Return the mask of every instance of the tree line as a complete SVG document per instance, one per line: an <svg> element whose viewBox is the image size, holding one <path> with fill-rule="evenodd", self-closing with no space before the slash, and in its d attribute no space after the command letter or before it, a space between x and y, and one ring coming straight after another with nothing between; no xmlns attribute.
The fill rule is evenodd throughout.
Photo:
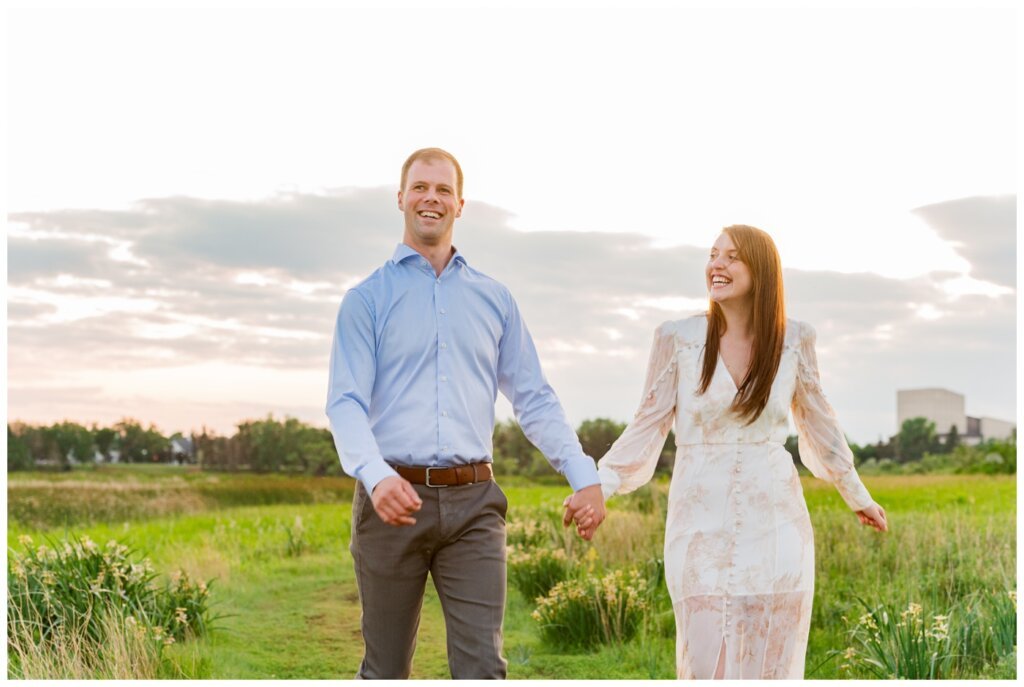
<svg viewBox="0 0 1024 687"><path fill-rule="evenodd" d="M211 470L249 470L259 472L294 472L315 475L341 475L340 464L330 430L312 426L290 417L280 420L268 415L265 419L242 421L232 436L222 436L204 428L199 433L165 435L154 425L145 426L128 417L110 427L86 426L66 421L47 426L16 423L8 425L8 471L41 468L69 469L75 463L111 462L142 463L184 462ZM885 442L864 445L850 444L857 465L894 472L893 466L948 468L958 471L1015 472L1016 455L1015 436L1004 442L989 441L977 448L963 445L954 427L943 439L936 434L934 423L922 417L905 421L898 433ZM493 435L493 458L497 474L541 478L555 475L542 453L528 441L518 424L511 420L496 423ZM596 459L602 458L627 425L604 418L585 420L576 430L585 453ZM656 473L670 473L676 450L674 433L670 432L657 464ZM799 466L798 436L790 435L785 445ZM180 440L178 449L171 448L174 439Z"/></svg>

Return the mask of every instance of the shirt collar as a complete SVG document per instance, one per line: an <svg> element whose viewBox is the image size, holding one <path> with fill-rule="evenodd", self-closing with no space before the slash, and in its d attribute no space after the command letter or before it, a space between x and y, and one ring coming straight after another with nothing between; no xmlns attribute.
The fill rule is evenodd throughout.
<svg viewBox="0 0 1024 687"><path fill-rule="evenodd" d="M391 259L392 262L397 265L410 258L417 256L422 257L418 252L409 246L403 243L398 243ZM467 265L465 257L455 247L454 253L450 261L449 265L457 261Z"/></svg>

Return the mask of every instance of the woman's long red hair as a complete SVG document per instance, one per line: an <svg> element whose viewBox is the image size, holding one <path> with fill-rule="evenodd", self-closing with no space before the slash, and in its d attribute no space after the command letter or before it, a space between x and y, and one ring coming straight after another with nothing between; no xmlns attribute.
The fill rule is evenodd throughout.
<svg viewBox="0 0 1024 687"><path fill-rule="evenodd" d="M780 363L785 333L785 308L781 261L774 242L766 232L751 226L733 225L723 229L737 248L738 257L750 269L752 280L751 299L752 303L751 326L753 337L751 363L734 398L731 409L748 424L756 420L768 402L772 385ZM721 307L715 301L710 301L707 317L708 323L699 393L705 393L711 382L717 367L720 337L726 332L726 321Z"/></svg>

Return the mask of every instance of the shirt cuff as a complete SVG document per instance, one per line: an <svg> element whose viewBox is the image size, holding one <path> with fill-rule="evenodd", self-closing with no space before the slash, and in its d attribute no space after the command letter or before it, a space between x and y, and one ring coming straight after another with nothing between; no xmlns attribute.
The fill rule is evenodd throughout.
<svg viewBox="0 0 1024 687"><path fill-rule="evenodd" d="M399 476L397 472L381 459L366 465L360 470L359 479L363 484L368 494L371 494L379 482L386 478L394 476Z"/></svg>
<svg viewBox="0 0 1024 687"><path fill-rule="evenodd" d="M574 492L593 485L600 483L596 466L592 458L583 454L578 458L571 461L567 464L564 474L568 481Z"/></svg>
<svg viewBox="0 0 1024 687"><path fill-rule="evenodd" d="M865 509L874 503L872 498L855 471L851 470L842 476L837 480L835 485L840 494L851 510L856 512Z"/></svg>
<svg viewBox="0 0 1024 687"><path fill-rule="evenodd" d="M609 500L618 490L621 484L621 480L618 474L613 470L607 467L602 467L598 469L598 474L601 481L602 490L605 501Z"/></svg>

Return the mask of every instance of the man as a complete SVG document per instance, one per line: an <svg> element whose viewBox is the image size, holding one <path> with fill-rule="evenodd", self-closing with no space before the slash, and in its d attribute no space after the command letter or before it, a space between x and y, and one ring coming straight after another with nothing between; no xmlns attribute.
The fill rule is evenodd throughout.
<svg viewBox="0 0 1024 687"><path fill-rule="evenodd" d="M509 398L525 434L575 489L567 507L586 516L577 518L579 533L589 540L605 515L603 496L593 460L585 455L554 393L542 374L537 353L513 298L505 287L474 269L452 244L453 225L464 207L462 170L452 154L432 147L414 152L403 165L397 205L404 215L404 236L389 262L345 294L338 315L331 357L327 412L344 471L358 479L353 505L351 549L360 597L365 653L357 678L407 678L410 672L427 573L434 582L445 616L450 670L453 678L505 678L507 664L500 654L506 589L505 520L508 502L491 475L494 403L499 390Z"/></svg>

